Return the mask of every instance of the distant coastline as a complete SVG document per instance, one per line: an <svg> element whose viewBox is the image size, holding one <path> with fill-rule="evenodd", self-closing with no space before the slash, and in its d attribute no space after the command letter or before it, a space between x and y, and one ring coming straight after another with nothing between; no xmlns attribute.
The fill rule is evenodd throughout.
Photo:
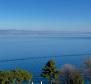
<svg viewBox="0 0 91 84"><path fill-rule="evenodd" d="M5 30L0 30L0 34L91 34L91 32L87 32L73 31L45 31L41 30L43 31L35 30L16 30L9 29Z"/></svg>

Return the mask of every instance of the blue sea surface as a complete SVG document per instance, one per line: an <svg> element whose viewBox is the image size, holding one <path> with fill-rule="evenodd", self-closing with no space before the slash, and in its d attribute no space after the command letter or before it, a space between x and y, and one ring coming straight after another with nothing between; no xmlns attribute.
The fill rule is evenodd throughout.
<svg viewBox="0 0 91 84"><path fill-rule="evenodd" d="M56 63L56 67L60 70L63 65L66 64L73 64L77 67L80 67L81 64L85 58L89 56L90 58L91 52L91 38L85 37L67 37L33 37L29 36L14 35L10 36L0 36L0 70L5 70L19 68L25 69L29 71L35 76L39 76L41 72L42 67L45 65L48 60L53 59Z"/></svg>

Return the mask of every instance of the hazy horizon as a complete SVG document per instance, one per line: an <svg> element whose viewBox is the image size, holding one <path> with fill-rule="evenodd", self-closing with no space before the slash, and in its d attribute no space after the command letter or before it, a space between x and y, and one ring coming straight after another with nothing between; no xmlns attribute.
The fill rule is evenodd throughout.
<svg viewBox="0 0 91 84"><path fill-rule="evenodd" d="M91 31L87 30L89 31L85 31L73 30L43 30L35 29L37 30L31 29L22 29L24 28L21 29L17 28L19 29L15 28L14 29L12 28L0 28L0 32L1 30L5 31L3 30L8 31L6 30L15 31L41 31L48 32L46 31L51 32L91 32Z"/></svg>
<svg viewBox="0 0 91 84"><path fill-rule="evenodd" d="M91 32L91 0L1 0L0 3L0 29L5 29L5 30L9 29L26 30L32 30L37 31L35 30L44 31L72 31L87 32Z"/></svg>

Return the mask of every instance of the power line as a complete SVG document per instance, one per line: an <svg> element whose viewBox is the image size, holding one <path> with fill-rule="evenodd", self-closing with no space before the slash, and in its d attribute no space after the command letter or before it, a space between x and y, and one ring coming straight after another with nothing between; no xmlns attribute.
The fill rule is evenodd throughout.
<svg viewBox="0 0 91 84"><path fill-rule="evenodd" d="M65 54L67 55L54 56L47 56L43 57L45 56L32 57L21 58L17 58L11 59L0 60L0 63L8 62L19 61L27 60L36 59L43 59L50 58L54 58L67 57L73 57L86 56L91 56L91 54L67 54L69 55Z"/></svg>

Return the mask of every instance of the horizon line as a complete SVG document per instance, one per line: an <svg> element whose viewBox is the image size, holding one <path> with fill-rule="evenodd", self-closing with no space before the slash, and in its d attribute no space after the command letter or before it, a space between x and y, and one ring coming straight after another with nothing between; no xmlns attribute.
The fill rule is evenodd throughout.
<svg viewBox="0 0 91 84"><path fill-rule="evenodd" d="M0 29L0 31L27 31L40 32L59 32L63 33L61 32L66 33L73 33L71 32L76 33L91 33L91 31L77 31L73 30L75 31L71 30L37 30L25 29Z"/></svg>

